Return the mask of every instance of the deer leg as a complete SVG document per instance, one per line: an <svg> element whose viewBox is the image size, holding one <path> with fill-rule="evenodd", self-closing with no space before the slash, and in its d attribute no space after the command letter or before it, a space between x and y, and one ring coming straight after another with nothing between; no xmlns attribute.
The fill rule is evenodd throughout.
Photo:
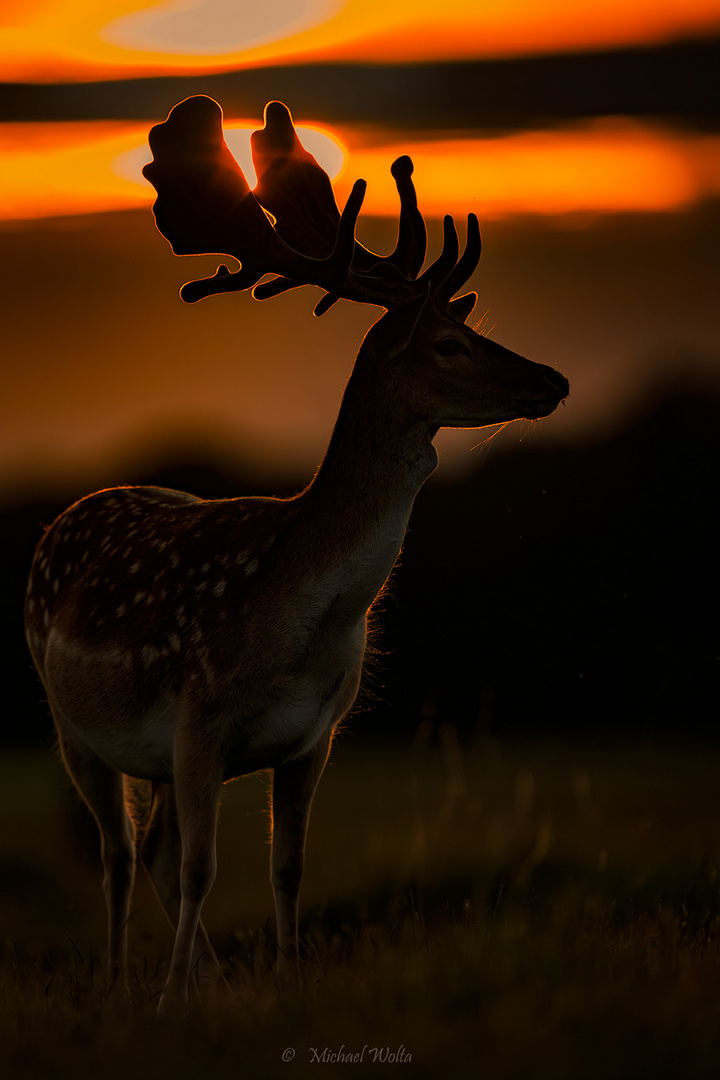
<svg viewBox="0 0 720 1080"><path fill-rule="evenodd" d="M151 816L141 845L141 857L150 877L156 894L172 926L175 930L179 923L181 903L180 876L181 872L182 850L174 788L171 784L155 784ZM225 979L220 965L201 919L197 928L190 969L196 973L199 990L216 1004L220 1000L234 1002L235 998Z"/></svg>
<svg viewBox="0 0 720 1080"><path fill-rule="evenodd" d="M59 742L63 760L69 774L97 822L101 839L101 853L104 873L103 881L108 917L108 987L113 992L127 990L127 928L135 870L135 850L132 825L125 806L123 787L123 774L105 763L80 742L62 732L58 726Z"/></svg>
<svg viewBox="0 0 720 1080"><path fill-rule="evenodd" d="M276 767L274 771L272 798L273 831L272 836L271 877L275 899L278 947L277 960L277 974L281 985L290 986L296 983L299 975L298 900L304 865L305 844L311 803L328 757L331 731L326 736L304 757Z"/></svg>
<svg viewBox="0 0 720 1080"><path fill-rule="evenodd" d="M158 1013L165 1014L181 1009L187 1004L189 978L194 958L202 906L214 880L216 868L215 840L217 812L222 781L222 769L199 742L183 738L179 732L176 740L175 763L175 795L182 852L180 867L180 905L175 941L167 983L159 1003Z"/></svg>

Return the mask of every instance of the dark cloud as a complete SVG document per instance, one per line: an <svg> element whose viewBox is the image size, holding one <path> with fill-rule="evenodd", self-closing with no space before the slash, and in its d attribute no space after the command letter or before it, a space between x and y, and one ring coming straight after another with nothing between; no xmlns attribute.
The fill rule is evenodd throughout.
<svg viewBox="0 0 720 1080"><path fill-rule="evenodd" d="M227 111L246 116L260 115L265 102L278 97L288 102L296 113L332 122L385 124L406 129L517 129L582 117L628 114L669 119L711 130L720 127L720 38L667 44L659 47L471 62L397 65L324 64L258 68L208 75L117 80L93 83L0 85L0 121L47 120L156 119L165 115L174 103L191 94L206 93L219 99Z"/></svg>

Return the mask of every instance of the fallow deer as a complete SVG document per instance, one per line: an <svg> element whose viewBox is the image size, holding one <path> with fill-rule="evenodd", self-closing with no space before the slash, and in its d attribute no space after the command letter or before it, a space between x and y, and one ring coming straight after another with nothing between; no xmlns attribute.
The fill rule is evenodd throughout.
<svg viewBox="0 0 720 1080"><path fill-rule="evenodd" d="M157 226L177 254L224 253L237 258L241 269L184 286L184 300L245 288L261 300L298 285L313 284L324 290L316 315L341 298L387 309L361 344L325 458L311 483L296 497L206 500L156 487L122 487L100 491L73 504L47 529L35 552L26 599L26 637L50 704L65 766L99 825L109 926L109 983L122 989L126 979L127 927L135 868L134 832L126 804L126 777L145 782L153 803L142 841L142 859L177 935L159 1012L183 1008L193 970L201 982L230 993L200 916L214 877L216 820L222 785L229 779L263 770L273 771L271 877L276 907L278 976L292 983L298 972L298 901L310 804L327 759L333 731L356 700L366 644L368 611L388 578L400 550L414 499L438 461L432 440L440 427L476 427L548 416L568 393L568 381L557 371L514 354L464 325L477 296L453 297L473 273L481 252L477 219L469 215L465 252L460 258L453 219L445 218L443 252L423 273L427 234L416 200L409 157L391 166L401 201L397 247L385 258L370 252L354 238L365 187L359 180L340 215L329 179L297 139L288 109L277 101L266 106L265 127L252 137L258 183L253 193L223 140L221 108L207 96L181 101L149 135L154 158L144 171L159 193L154 209Z"/></svg>

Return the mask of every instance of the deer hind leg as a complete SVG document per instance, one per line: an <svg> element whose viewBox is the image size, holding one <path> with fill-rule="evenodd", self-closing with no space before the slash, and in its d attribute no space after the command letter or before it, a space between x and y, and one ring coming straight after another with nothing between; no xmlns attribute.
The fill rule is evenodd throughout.
<svg viewBox="0 0 720 1080"><path fill-rule="evenodd" d="M299 975L298 900L304 865L305 846L311 803L328 757L331 736L330 732L304 757L276 767L274 771L272 797L272 816L273 822L271 868L271 877L275 900L278 948L277 959L277 975L281 987L291 987L297 983Z"/></svg>
<svg viewBox="0 0 720 1080"><path fill-rule="evenodd" d="M123 774L105 763L80 741L64 733L58 726L59 743L64 763L69 774L97 822L101 839L101 854L104 872L103 881L108 917L108 987L112 993L127 991L127 929L135 871L135 849L132 825L125 806L123 787Z"/></svg>
<svg viewBox="0 0 720 1080"><path fill-rule="evenodd" d="M173 928L177 929L180 916L181 902L180 880L182 857L182 850L174 788L172 784L156 784L154 788L151 814L141 846L141 858L149 874L156 894ZM197 928L190 970L195 973L200 994L213 1004L234 1003L235 998L225 978L201 919Z"/></svg>

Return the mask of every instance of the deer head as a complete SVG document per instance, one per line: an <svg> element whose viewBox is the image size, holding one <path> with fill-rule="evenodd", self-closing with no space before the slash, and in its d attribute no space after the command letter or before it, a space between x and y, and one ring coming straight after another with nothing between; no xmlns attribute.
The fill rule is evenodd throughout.
<svg viewBox="0 0 720 1080"><path fill-rule="evenodd" d="M553 369L525 360L464 326L477 298L475 293L454 297L476 269L482 249L477 217L468 215L466 247L461 257L453 218L444 218L442 251L437 259L421 273L426 253L426 231L412 180L413 164L407 155L391 165L401 205L395 251L385 257L368 250L355 238L355 227L365 194L365 181L357 180L341 214L326 173L300 143L288 108L277 100L266 105L263 128L252 135L252 155L258 178L254 192L223 141L221 106L207 96L196 96L179 103L149 135L154 159L143 171L159 193L154 209L157 226L177 254L230 254L241 263L233 274L222 264L213 277L186 283L180 294L189 303L216 293L250 289L258 301L302 285L314 284L326 292L314 309L321 316L340 298L377 305L389 312L367 335L364 352L388 362L412 351L412 381L437 386L437 403L431 407L430 426L480 426L524 417L532 419L549 414L568 392L567 380ZM478 363L483 365L487 378L478 377Z"/></svg>

